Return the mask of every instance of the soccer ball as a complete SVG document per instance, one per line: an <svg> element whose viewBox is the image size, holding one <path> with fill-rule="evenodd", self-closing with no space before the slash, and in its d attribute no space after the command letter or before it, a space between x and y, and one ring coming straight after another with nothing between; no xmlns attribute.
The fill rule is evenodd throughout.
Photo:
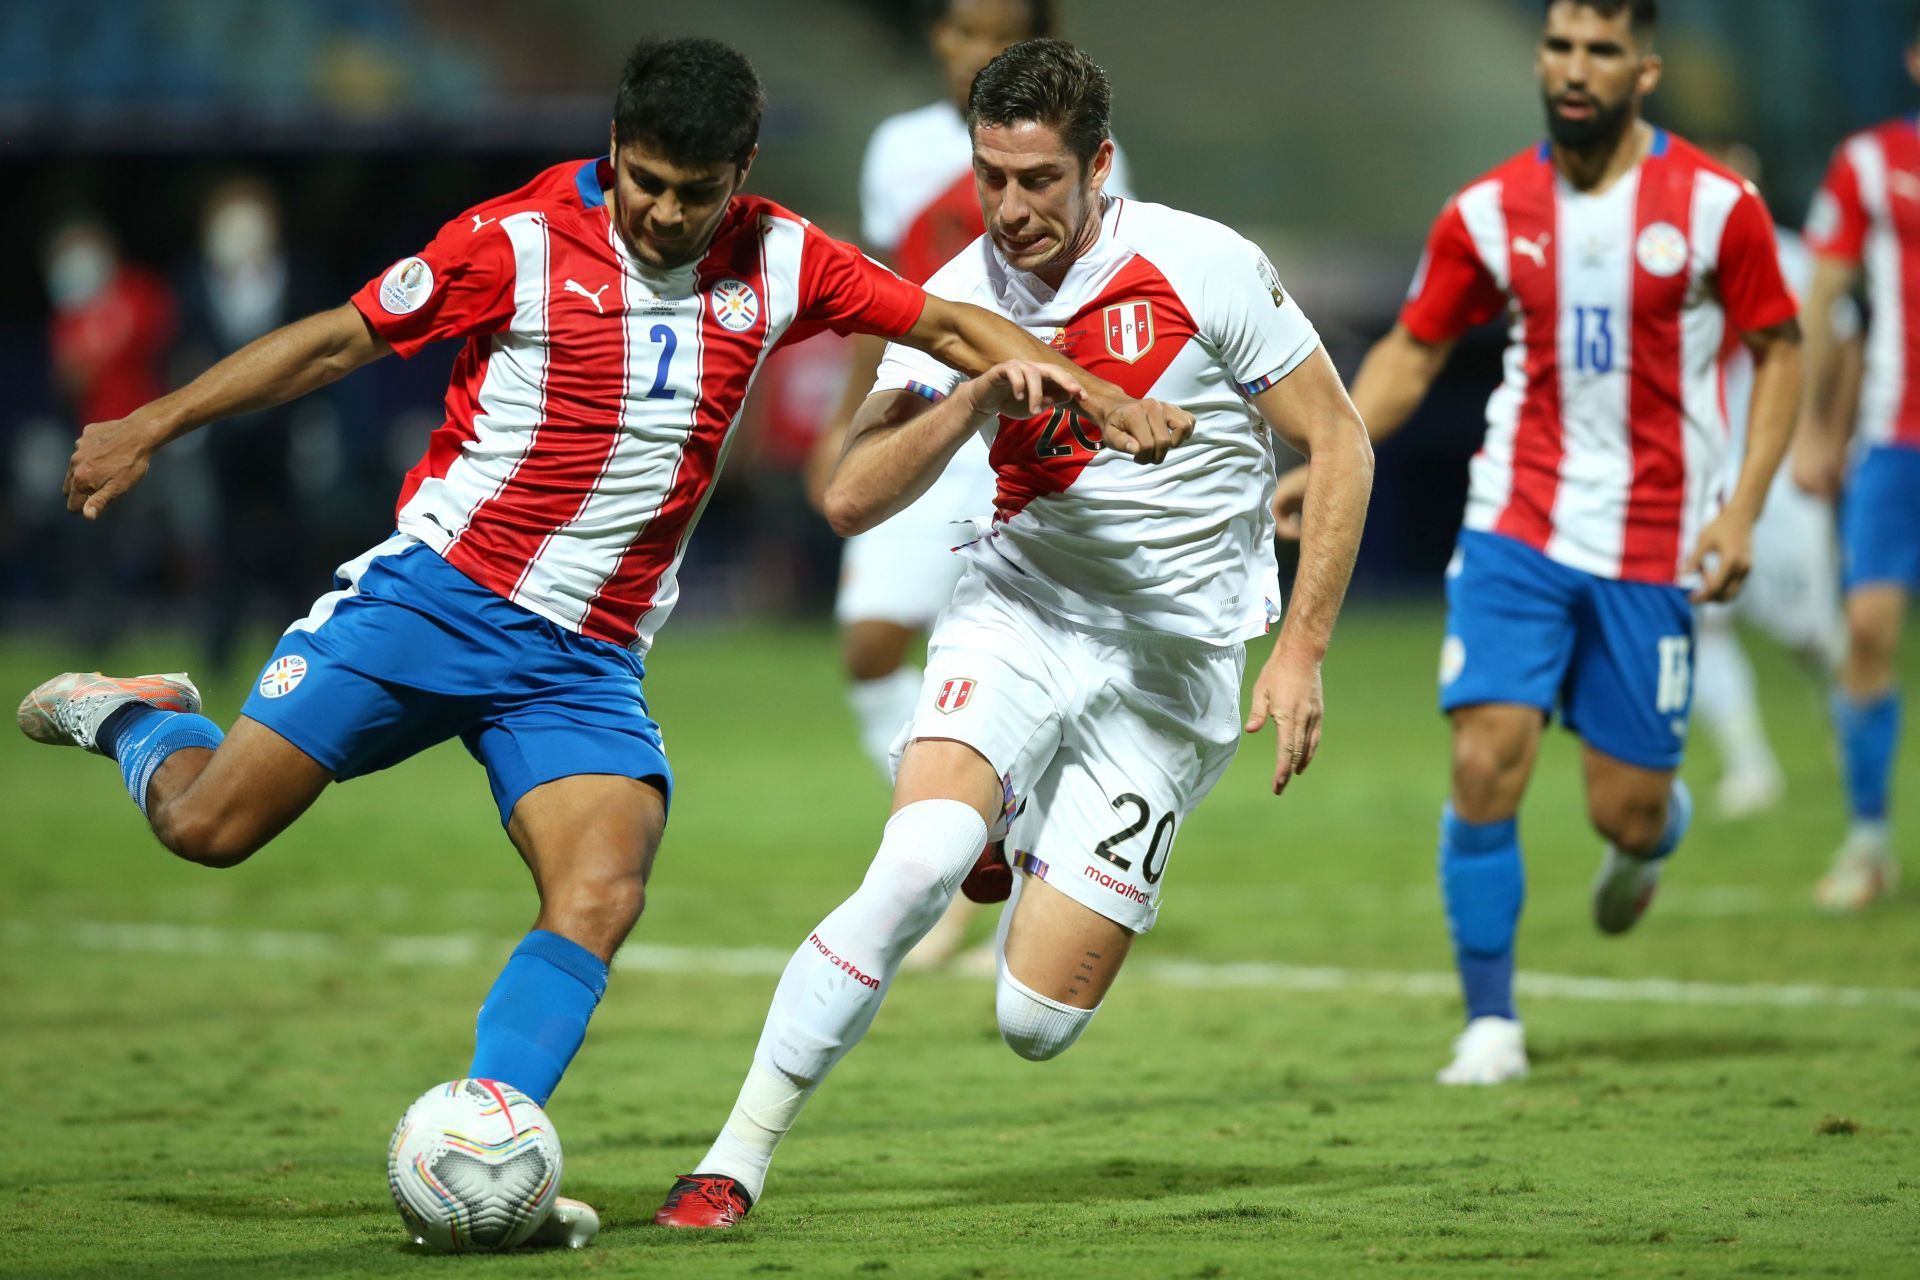
<svg viewBox="0 0 1920 1280"><path fill-rule="evenodd" d="M412 1104L395 1129L388 1152L389 1185L402 1218L417 1244L438 1252L509 1250L526 1240L547 1217L553 1205L562 1175L562 1151L554 1126L542 1108L514 1087L494 1080L460 1079L435 1087Z"/></svg>

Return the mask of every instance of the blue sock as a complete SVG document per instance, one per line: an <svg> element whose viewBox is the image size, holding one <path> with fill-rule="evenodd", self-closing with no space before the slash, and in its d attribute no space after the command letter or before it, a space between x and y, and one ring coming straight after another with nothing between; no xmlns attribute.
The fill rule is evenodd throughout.
<svg viewBox="0 0 1920 1280"><path fill-rule="evenodd" d="M1689 830L1693 815L1693 803L1690 791L1682 779L1675 777L1670 796L1668 819L1660 841L1648 858L1655 860L1666 858L1677 848Z"/></svg>
<svg viewBox="0 0 1920 1280"><path fill-rule="evenodd" d="M477 1018L475 1053L467 1076L507 1082L544 1106L584 1039L587 1024L606 987L609 967L595 955L564 936L546 930L534 930L521 942L489 992Z"/></svg>
<svg viewBox="0 0 1920 1280"><path fill-rule="evenodd" d="M1842 755L1850 814L1855 822L1882 823L1887 819L1890 783L1900 735L1901 723L1901 700L1897 689L1865 701L1857 701L1838 689L1832 697L1832 711Z"/></svg>
<svg viewBox="0 0 1920 1280"><path fill-rule="evenodd" d="M1469 1019L1486 1016L1513 1018L1514 937L1524 898L1524 872L1515 819L1476 825L1457 818L1450 804L1443 811L1439 856L1439 878Z"/></svg>
<svg viewBox="0 0 1920 1280"><path fill-rule="evenodd" d="M141 703L133 703L116 710L103 721L96 736L99 745L121 768L126 788L144 815L147 811L146 792L154 773L171 754L183 748L217 748L224 738L220 728L202 715L167 711Z"/></svg>

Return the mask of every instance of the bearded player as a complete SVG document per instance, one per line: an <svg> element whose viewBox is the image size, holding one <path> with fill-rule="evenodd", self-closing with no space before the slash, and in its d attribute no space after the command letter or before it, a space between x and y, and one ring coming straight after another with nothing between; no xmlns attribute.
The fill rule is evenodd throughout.
<svg viewBox="0 0 1920 1280"><path fill-rule="evenodd" d="M675 1227L730 1227L760 1198L775 1147L833 1066L867 1031L906 952L939 918L968 872L993 875L981 845L1003 836L1015 868L997 943L996 1013L1003 1039L1023 1059L1049 1060L1073 1045L1095 1014L1138 935L1153 926L1180 826L1226 768L1237 744L1245 640L1263 633L1278 613L1277 569L1272 552L1270 429L1310 456L1301 566L1284 625L1255 686L1247 733L1274 719L1280 734L1274 793L1311 762L1321 734L1320 669L1359 540L1373 469L1364 430L1313 328L1257 249L1222 225L1165 207L1107 197L1109 87L1088 56L1058 40L1029 40L1001 53L973 82L968 107L976 185L988 233L933 277L929 292L994 307L1123 387L1190 406L1199 423L1160 467L1138 467L1066 406L1039 415L997 414L998 392L895 344L853 428L827 497L830 517L842 532L868 528L920 495L968 439L985 433L998 483L995 514L966 549L967 571L932 637L926 679L900 747L893 812L862 885L804 939L784 972L739 1100L711 1152L670 1191L656 1221Z"/></svg>
<svg viewBox="0 0 1920 1280"><path fill-rule="evenodd" d="M1843 763L1849 812L1849 831L1815 894L1821 905L1836 910L1858 910L1895 887L1900 873L1889 830L1891 790L1902 729L1897 656L1909 600L1920 587L1920 290L1920 215L1920 124L1909 114L1856 135L1838 148L1809 218L1805 235L1817 261L1808 299L1809 412L1795 459L1795 477L1810 493L1842 497L1841 541L1847 637L1832 708ZM1816 413L1822 395L1832 388L1843 356L1827 307L1850 292L1864 270L1871 308L1860 409L1854 421L1836 423ZM1920 39L1906 53L1908 72L1920 82ZM1859 435L1849 466L1849 436Z"/></svg>
<svg viewBox="0 0 1920 1280"><path fill-rule="evenodd" d="M608 962L640 915L646 878L666 822L673 778L642 692L643 658L677 598L676 572L757 368L776 344L825 328L889 335L977 375L1021 356L978 382L985 395L1004 394L1010 370L1041 368L1124 448L1157 459L1192 423L1183 412L1132 402L1107 383L1085 376L999 315L932 297L770 201L741 193L755 155L763 92L745 58L712 40L642 43L629 58L615 102L609 155L554 166L517 191L469 209L342 306L268 334L130 417L87 427L66 476L69 508L94 519L141 478L157 448L207 422L291 400L393 351L407 357L436 339L463 338L439 427L399 496L396 533L339 570L334 589L288 630L229 733L198 714L200 697L184 674L123 679L71 672L40 685L19 707L29 737L111 756L155 835L178 857L213 868L241 863L301 815L330 783L381 769L454 736L483 764L505 829L530 869L541 899L538 917L481 1006L470 1076L506 1081L544 1105L578 1048L608 979Z"/></svg>
<svg viewBox="0 0 1920 1280"><path fill-rule="evenodd" d="M1353 395L1377 442L1407 421L1465 330L1505 313L1511 326L1505 379L1488 403L1486 441L1473 460L1465 523L1448 575L1449 622L1441 656L1440 704L1452 723L1452 789L1440 823L1439 877L1469 1018L1441 1084L1492 1084L1525 1076L1528 1064L1513 995L1514 940L1525 888L1516 816L1548 721L1557 709L1582 742L1588 816L1606 846L1592 907L1600 931L1623 934L1639 920L1691 819L1691 800L1676 776L1688 725L1695 602L1732 598L1750 569L1752 530L1793 425L1799 390L1798 304L1782 280L1769 216L1755 190L1684 141L1641 121L1641 104L1660 81L1655 0L1550 0L1536 60L1551 136L1466 187L1442 209L1398 325L1368 353ZM1755 363L1746 455L1725 508L1714 510L1727 433L1719 390L1719 363L1727 342L1744 342ZM1282 514L1296 505L1305 477L1283 481Z"/></svg>

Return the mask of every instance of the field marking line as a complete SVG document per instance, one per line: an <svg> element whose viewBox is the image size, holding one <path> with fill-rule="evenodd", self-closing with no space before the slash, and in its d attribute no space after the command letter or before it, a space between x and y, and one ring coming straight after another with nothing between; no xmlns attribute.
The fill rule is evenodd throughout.
<svg viewBox="0 0 1920 1280"><path fill-rule="evenodd" d="M189 955L265 961L371 962L398 966L455 967L494 961L511 952L512 940L470 935L357 935L279 930L245 930L160 923L58 922L9 919L0 922L0 945L19 947L54 945L95 952L158 955ZM1920 989L1806 984L1738 984L1653 977L1626 979L1521 971L1517 976L1518 994L1531 998L1597 1002L1706 1006L1894 1008L1920 1011ZM1129 970L1135 981L1192 989L1256 989L1307 992L1348 992L1401 997L1447 997L1458 992L1456 976L1445 972L1412 972L1297 966L1266 962L1210 962L1164 959L1143 961ZM778 976L792 952L775 948L717 948L630 943L615 957L615 969L656 974L700 973L733 976Z"/></svg>

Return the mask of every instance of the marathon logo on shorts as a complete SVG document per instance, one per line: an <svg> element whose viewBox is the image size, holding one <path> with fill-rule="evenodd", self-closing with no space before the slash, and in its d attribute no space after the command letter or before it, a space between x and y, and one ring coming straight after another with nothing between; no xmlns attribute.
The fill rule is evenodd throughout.
<svg viewBox="0 0 1920 1280"><path fill-rule="evenodd" d="M809 940L829 963L847 973L862 985L871 989L878 990L880 986L879 980L864 973L852 964L838 956L823 943L815 932L810 936Z"/></svg>
<svg viewBox="0 0 1920 1280"><path fill-rule="evenodd" d="M977 683L972 678L956 677L945 681L935 701L935 709L943 714L950 714L966 707L969 703Z"/></svg>
<svg viewBox="0 0 1920 1280"><path fill-rule="evenodd" d="M1154 324L1151 301L1137 299L1105 308L1103 322L1108 352L1116 358L1129 363L1137 362L1152 348L1154 341Z"/></svg>
<svg viewBox="0 0 1920 1280"><path fill-rule="evenodd" d="M284 696L292 691L301 683L308 671L308 665L304 657L296 654L280 657L270 664L263 673L259 682L259 692L264 698L275 699Z"/></svg>
<svg viewBox="0 0 1920 1280"><path fill-rule="evenodd" d="M1151 905L1150 895L1138 887L1089 865L1084 869L1087 878L1129 900L1142 905Z"/></svg>

